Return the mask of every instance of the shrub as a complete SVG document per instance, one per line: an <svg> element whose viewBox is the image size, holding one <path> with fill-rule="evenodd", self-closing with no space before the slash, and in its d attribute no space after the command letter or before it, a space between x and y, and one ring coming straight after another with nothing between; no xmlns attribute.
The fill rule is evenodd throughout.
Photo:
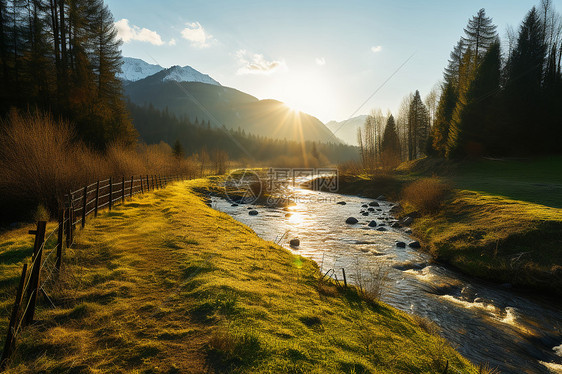
<svg viewBox="0 0 562 374"><path fill-rule="evenodd" d="M405 187L402 194L405 202L411 205L418 211L426 213L434 213L439 211L440 207L451 191L451 187L447 184L435 177L418 180Z"/></svg>
<svg viewBox="0 0 562 374"><path fill-rule="evenodd" d="M157 145L139 145L134 147L115 144L108 147L105 153L93 151L77 140L71 124L62 120L57 120L48 114L38 112L21 114L14 110L4 120L0 121L0 206L2 206L0 220L32 219L37 206L42 206L42 217L47 212L56 213L61 202L69 190L73 190L100 179L133 175L156 174L166 175L183 174L193 178L199 168L192 159L179 159L173 156L171 147L164 143Z"/></svg>

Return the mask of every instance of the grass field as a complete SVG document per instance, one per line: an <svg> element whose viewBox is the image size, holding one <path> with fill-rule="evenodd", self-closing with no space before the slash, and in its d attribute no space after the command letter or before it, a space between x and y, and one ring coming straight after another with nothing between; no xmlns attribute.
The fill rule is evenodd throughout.
<svg viewBox="0 0 562 374"><path fill-rule="evenodd" d="M562 294L562 156L517 160L485 160L456 163L444 160L422 159L402 164L395 174L382 177L362 176L346 176L340 178L341 192L375 197L382 193L399 200L403 197L402 190L412 182L433 176L452 187L454 191L444 200L440 209L430 214L426 213L414 221L412 226L415 235L423 241L424 249L428 251L437 259L450 264L471 275L499 282L507 282L518 286ZM403 215L410 214L418 209L405 203L406 210Z"/></svg>
<svg viewBox="0 0 562 374"><path fill-rule="evenodd" d="M163 373L206 372L287 373L429 373L442 372L448 360L449 372L476 373L476 369L440 338L429 333L428 323L410 316L381 303L361 297L355 289L342 290L327 282L320 282L318 268L314 263L257 237L250 229L206 205L204 199L191 192L193 188L203 188L206 181L199 180L169 185L166 189L136 197L109 213L102 214L78 232L74 248L65 254L64 266L57 288L48 290L56 309L42 303L36 314L37 322L24 330L8 372ZM18 271L30 250L31 241L25 229L0 235L0 254L4 261L0 284L3 308L0 320L5 325Z"/></svg>

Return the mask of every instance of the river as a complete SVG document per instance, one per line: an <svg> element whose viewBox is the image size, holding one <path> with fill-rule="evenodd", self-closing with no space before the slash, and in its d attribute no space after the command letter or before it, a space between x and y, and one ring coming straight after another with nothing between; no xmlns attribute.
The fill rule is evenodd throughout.
<svg viewBox="0 0 562 374"><path fill-rule="evenodd" d="M397 240L407 243L413 242L406 228L392 228L388 225L394 220L389 211L393 204L385 201L295 188L292 192L296 205L286 208L251 206L259 214L249 215L249 205L232 206L231 201L218 197L212 197L212 206L252 228L261 238L278 243L293 252L316 261L324 273L333 268L335 277L342 280L342 269L345 269L348 282L355 283L368 278L368 274L380 274L382 269L386 275L381 299L396 308L428 318L439 326L441 335L462 354L475 364L486 363L504 373L562 373L562 314L559 301L543 299L518 293L508 288L467 277L443 265L432 263L429 255L408 246L401 248L396 245ZM344 223L347 217L356 217L360 222L352 225ZM289 239L300 238L300 247L289 246ZM373 220L377 222L376 228L367 226ZM374 200L379 207L368 206Z"/></svg>

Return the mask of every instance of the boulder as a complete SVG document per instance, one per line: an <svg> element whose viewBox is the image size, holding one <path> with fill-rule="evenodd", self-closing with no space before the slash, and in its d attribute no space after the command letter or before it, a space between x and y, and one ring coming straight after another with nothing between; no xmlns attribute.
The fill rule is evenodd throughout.
<svg viewBox="0 0 562 374"><path fill-rule="evenodd" d="M378 226L377 231L386 231L388 230L384 227L379 227Z"/></svg>
<svg viewBox="0 0 562 374"><path fill-rule="evenodd" d="M369 206L368 211L373 212L375 211L375 208L371 207L370 208Z"/></svg>
<svg viewBox="0 0 562 374"><path fill-rule="evenodd" d="M368 216L370 214L367 212L362 212L363 217L364 216Z"/></svg>
<svg viewBox="0 0 562 374"><path fill-rule="evenodd" d="M292 213L287 213L286 212L285 217L287 217L287 218L292 216Z"/></svg>
<svg viewBox="0 0 562 374"><path fill-rule="evenodd" d="M362 204L361 208L362 206L362 208L366 208L369 206L366 204Z"/></svg>
<svg viewBox="0 0 562 374"><path fill-rule="evenodd" d="M290 242L289 242L292 247L296 247L300 246L300 240L297 238L293 238L295 239L291 239Z"/></svg>
<svg viewBox="0 0 562 374"><path fill-rule="evenodd" d="M352 217L348 217L345 222L348 224L354 224L358 223L358 220L356 218Z"/></svg>
<svg viewBox="0 0 562 374"><path fill-rule="evenodd" d="M409 247L416 249L417 249L421 248L421 244L417 241L414 241L409 243Z"/></svg>
<svg viewBox="0 0 562 374"><path fill-rule="evenodd" d="M344 201L341 201L336 203L339 205L346 205L346 202Z"/></svg>
<svg viewBox="0 0 562 374"><path fill-rule="evenodd" d="M249 215L256 216L254 215L258 215L258 211L256 210L250 210L249 213Z"/></svg>
<svg viewBox="0 0 562 374"><path fill-rule="evenodd" d="M391 225L392 228L400 228L401 226L399 222L393 222Z"/></svg>
<svg viewBox="0 0 562 374"><path fill-rule="evenodd" d="M400 248L404 248L406 247L406 243L401 241L398 241L395 243L396 247Z"/></svg>
<svg viewBox="0 0 562 374"><path fill-rule="evenodd" d="M380 206L378 202L374 201L372 202L371 203L370 201L369 206L374 207L378 207Z"/></svg>
<svg viewBox="0 0 562 374"><path fill-rule="evenodd" d="M374 220L373 220L369 222L368 225L370 227L376 227L377 225L376 221Z"/></svg>
<svg viewBox="0 0 562 374"><path fill-rule="evenodd" d="M230 205L233 207L236 207L240 205L236 203L234 203Z"/></svg>

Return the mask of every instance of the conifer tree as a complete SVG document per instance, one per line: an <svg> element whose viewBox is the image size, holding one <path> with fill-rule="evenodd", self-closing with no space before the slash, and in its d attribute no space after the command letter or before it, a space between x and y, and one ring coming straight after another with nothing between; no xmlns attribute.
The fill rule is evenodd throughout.
<svg viewBox="0 0 562 374"><path fill-rule="evenodd" d="M474 55L474 68L476 67L489 47L497 38L496 27L493 23L491 18L486 16L484 8L483 8L478 11L478 13L469 20L467 25L464 29L465 37L462 38L468 47L472 48Z"/></svg>

